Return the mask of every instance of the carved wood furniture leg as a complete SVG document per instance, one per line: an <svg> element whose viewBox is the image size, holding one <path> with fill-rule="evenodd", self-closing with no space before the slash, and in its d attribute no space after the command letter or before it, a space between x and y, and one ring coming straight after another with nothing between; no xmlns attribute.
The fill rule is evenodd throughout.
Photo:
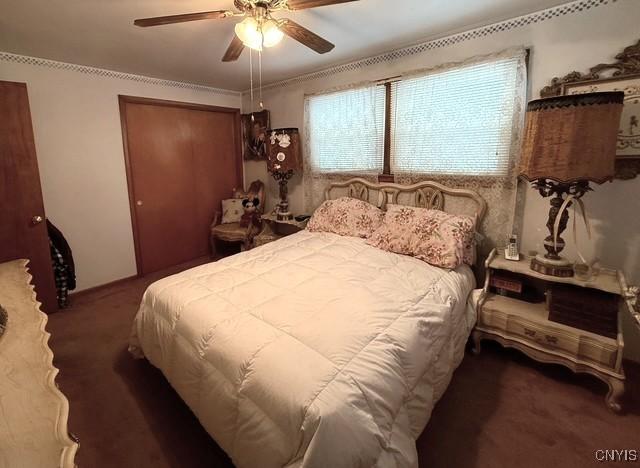
<svg viewBox="0 0 640 468"><path fill-rule="evenodd" d="M624 380L618 379L614 377L607 377L605 380L609 387L609 390L605 398L605 401L609 409L615 412L621 412L621 406L620 401L624 393L625 389L625 385Z"/></svg>
<svg viewBox="0 0 640 468"><path fill-rule="evenodd" d="M472 351L474 355L476 355L480 354L481 350L481 345L482 333L479 331L474 329L472 333L473 345L473 347Z"/></svg>

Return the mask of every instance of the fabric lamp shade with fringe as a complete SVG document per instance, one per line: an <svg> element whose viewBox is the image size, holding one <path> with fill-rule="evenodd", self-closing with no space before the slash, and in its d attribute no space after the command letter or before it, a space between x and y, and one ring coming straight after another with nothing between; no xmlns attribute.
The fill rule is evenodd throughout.
<svg viewBox="0 0 640 468"><path fill-rule="evenodd" d="M267 169L278 183L279 187L280 201L277 208L277 216L278 220L289 220L293 218L288 206L288 190L287 183L294 173L302 170L302 160L301 156L299 132L297 128L282 128L270 130L268 141L268 150Z"/></svg>
<svg viewBox="0 0 640 468"><path fill-rule="evenodd" d="M553 196L547 224L550 233L544 241L544 247L547 252L544 256L538 255L532 259L531 268L541 273L556 276L573 276L573 266L559 255L565 244L560 235L566 227L569 215L566 209L574 202L583 207L581 197L590 189L589 182L601 183L612 180L615 172L616 145L624 97L624 92L600 92L560 96L530 101L527 107L526 121L518 174L532 183L533 187L544 197Z"/></svg>
<svg viewBox="0 0 640 468"><path fill-rule="evenodd" d="M286 172L291 171L296 172L302 169L301 146L298 128L281 128L269 130L268 141L268 154L267 165L269 172Z"/></svg>
<svg viewBox="0 0 640 468"><path fill-rule="evenodd" d="M620 92L602 92L561 96L531 101L527 107L525 130L520 161L520 175L530 181L543 178L553 180L560 183L570 183L580 181L589 181L601 183L612 179L614 175L615 151L624 94Z"/></svg>

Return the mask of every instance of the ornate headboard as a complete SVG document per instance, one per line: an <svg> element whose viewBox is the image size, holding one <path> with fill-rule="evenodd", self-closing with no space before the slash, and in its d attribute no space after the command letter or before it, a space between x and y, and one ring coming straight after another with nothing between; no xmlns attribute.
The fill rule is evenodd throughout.
<svg viewBox="0 0 640 468"><path fill-rule="evenodd" d="M487 208L486 202L477 192L467 189L450 188L436 182L426 181L410 185L404 185L392 183L374 183L361 178L355 178L342 182L331 183L325 191L325 200L333 199L345 196L364 200L385 210L387 203L421 207L440 210L455 214L474 216L476 220L476 228L480 227Z"/></svg>

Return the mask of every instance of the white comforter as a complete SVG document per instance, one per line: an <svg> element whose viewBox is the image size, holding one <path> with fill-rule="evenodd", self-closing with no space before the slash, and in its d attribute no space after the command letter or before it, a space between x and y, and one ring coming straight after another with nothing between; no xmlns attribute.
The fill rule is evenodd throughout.
<svg viewBox="0 0 640 468"><path fill-rule="evenodd" d="M212 436L239 467L312 467L317 468L364 467L417 467L415 440L428 421L434 404L441 397L463 355L464 346L475 319L464 303L475 282L468 266L450 272L406 256L389 253L367 245L362 239L303 231L273 243L160 280L148 287L135 320L130 350L144 356L162 372Z"/></svg>

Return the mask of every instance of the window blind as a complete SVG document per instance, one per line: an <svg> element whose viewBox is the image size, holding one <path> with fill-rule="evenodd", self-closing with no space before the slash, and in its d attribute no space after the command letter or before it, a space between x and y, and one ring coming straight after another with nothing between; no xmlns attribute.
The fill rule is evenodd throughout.
<svg viewBox="0 0 640 468"><path fill-rule="evenodd" d="M368 173L381 173L383 168L385 93L384 87L373 85L327 94L307 97L305 103L307 107L307 127L309 142L309 158L312 172L329 173L351 172Z"/></svg>
<svg viewBox="0 0 640 468"><path fill-rule="evenodd" d="M483 175L497 176L508 174L517 98L525 85L518 80L518 68L522 58L518 57L471 65L418 77L411 77L392 83L391 150L391 168L393 173L413 173Z"/></svg>

